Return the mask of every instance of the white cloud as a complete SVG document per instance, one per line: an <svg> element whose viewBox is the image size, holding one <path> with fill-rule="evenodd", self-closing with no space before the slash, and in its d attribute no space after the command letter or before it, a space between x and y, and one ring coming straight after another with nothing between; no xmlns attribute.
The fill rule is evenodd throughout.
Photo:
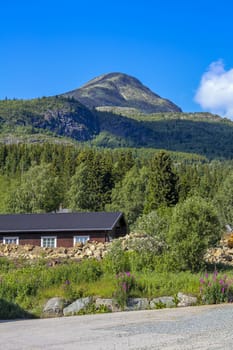
<svg viewBox="0 0 233 350"><path fill-rule="evenodd" d="M222 116L233 119L233 68L227 71L225 70L223 60L218 60L218 61L211 63L207 71L203 75L201 79L200 84L196 93L195 97L195 101L200 104L203 109Z"/></svg>

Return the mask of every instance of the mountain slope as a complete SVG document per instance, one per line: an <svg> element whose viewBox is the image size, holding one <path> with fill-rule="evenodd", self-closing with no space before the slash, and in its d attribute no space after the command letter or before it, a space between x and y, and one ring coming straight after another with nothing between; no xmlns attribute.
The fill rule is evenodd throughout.
<svg viewBox="0 0 233 350"><path fill-rule="evenodd" d="M135 111L147 114L149 113L166 112L181 112L180 108L170 101L162 98L158 95L154 93L137 79L128 75L120 73L111 73L109 74L102 75L90 81L80 88L63 94L66 97L72 97L91 109L95 108L99 110L111 111L120 112L125 109L135 112Z"/></svg>
<svg viewBox="0 0 233 350"><path fill-rule="evenodd" d="M140 115L134 118L130 117L122 116L107 112L98 112L100 134L92 141L94 145L98 146L111 147L125 146L132 147L146 147L201 154L206 156L211 159L218 158L222 158L233 159L233 147L232 143L233 135L233 123L229 120L225 120L209 113L173 113L150 115Z"/></svg>
<svg viewBox="0 0 233 350"><path fill-rule="evenodd" d="M84 106L77 101L72 101L66 98L58 97L45 97L41 98L28 100L4 100L0 101L0 133L3 134L18 132L20 130L26 134L31 133L45 132L50 132L56 135L68 137L81 141L85 141L90 139L99 132L98 125L98 121L95 115Z"/></svg>
<svg viewBox="0 0 233 350"><path fill-rule="evenodd" d="M6 143L25 142L42 142L50 140L54 142L87 142L92 145L112 148L117 147L152 148L201 154L211 158L222 158L233 159L233 122L208 113L188 113L172 112L148 113L148 110L152 110L153 99L161 99L144 86L137 79L121 74L113 73L106 76L99 77L86 84L85 88L87 101L92 101L90 97L92 92L94 101L105 104L102 108L113 108L114 112L94 110L89 109L74 98L60 96L39 98L30 100L8 100L0 101L0 142ZM146 105L147 114L136 108L136 102L140 104L142 110ZM120 107L106 106L107 103L121 104ZM134 100L134 107L123 107L124 103L128 105ZM116 114L116 108L120 109L121 113Z"/></svg>

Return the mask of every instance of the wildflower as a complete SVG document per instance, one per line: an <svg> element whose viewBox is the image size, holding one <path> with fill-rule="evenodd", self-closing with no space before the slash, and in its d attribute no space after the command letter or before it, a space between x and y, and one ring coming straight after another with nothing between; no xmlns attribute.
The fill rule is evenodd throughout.
<svg viewBox="0 0 233 350"><path fill-rule="evenodd" d="M130 274L130 272L125 272L128 277L132 276Z"/></svg>
<svg viewBox="0 0 233 350"><path fill-rule="evenodd" d="M223 294L225 290L224 286L221 290L222 295Z"/></svg>
<svg viewBox="0 0 233 350"><path fill-rule="evenodd" d="M203 278L201 278L200 281L201 284L204 284L205 282Z"/></svg>
<svg viewBox="0 0 233 350"><path fill-rule="evenodd" d="M205 276L207 280L209 276L207 272L205 275Z"/></svg>
<svg viewBox="0 0 233 350"><path fill-rule="evenodd" d="M224 281L221 279L220 278L219 283L220 285L224 285Z"/></svg>
<svg viewBox="0 0 233 350"><path fill-rule="evenodd" d="M65 283L65 285L70 285L70 281L68 280L66 280Z"/></svg>

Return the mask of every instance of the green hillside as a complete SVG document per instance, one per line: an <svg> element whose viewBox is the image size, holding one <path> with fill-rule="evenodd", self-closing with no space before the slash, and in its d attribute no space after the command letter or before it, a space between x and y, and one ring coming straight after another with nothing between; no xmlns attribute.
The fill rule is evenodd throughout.
<svg viewBox="0 0 233 350"><path fill-rule="evenodd" d="M0 101L0 135L3 136L11 135L11 137L25 135L35 134L39 133L56 136L65 136L76 140L85 141L91 138L94 134L98 133L98 123L94 114L89 111L86 107L82 105L77 101L70 99L59 97L45 97L41 98L28 100L4 100Z"/></svg>
<svg viewBox="0 0 233 350"><path fill-rule="evenodd" d="M148 114L132 111L126 115L121 115L110 112L91 110L72 98L56 97L47 97L30 100L0 100L0 142L4 143L41 142L70 143L76 142L87 143L91 146L113 148L122 147L163 149L174 151L200 154L211 159L232 159L233 151L232 141L233 137L233 122L208 113L164 113Z"/></svg>
<svg viewBox="0 0 233 350"><path fill-rule="evenodd" d="M211 159L216 158L222 158L231 159L233 155L233 147L232 143L233 135L233 122L208 113L159 113L150 115L140 114L135 114L128 116L118 115L106 112L98 112L98 117L101 132L94 141L95 145L107 147L123 146L138 147L148 147L183 152L196 153L204 155Z"/></svg>

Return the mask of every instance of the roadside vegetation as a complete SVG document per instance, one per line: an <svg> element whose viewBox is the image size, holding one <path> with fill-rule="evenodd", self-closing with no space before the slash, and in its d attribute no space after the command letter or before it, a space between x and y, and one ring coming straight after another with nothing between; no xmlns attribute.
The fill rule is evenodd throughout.
<svg viewBox="0 0 233 350"><path fill-rule="evenodd" d="M115 298L119 305L124 305L128 297L142 297L151 299L156 297L167 296L172 296L176 300L178 292L189 294L196 296L199 304L207 304L232 301L232 291L233 271L227 271L223 270L218 273L218 279L216 283L216 270L208 273L201 271L194 273L187 271L177 272L169 270L165 264L163 267L161 261L158 267L154 266L149 268L145 265L145 270L139 271L136 261L140 254L134 260L130 260L125 266L127 270L122 267L122 271L116 274L114 274L116 261L111 260L107 257L101 261L97 261L93 259L88 259L81 262L75 262L67 261L54 266L44 259L35 263L31 264L20 261L11 261L1 257L0 278L0 319L19 318L30 318L41 317L44 306L47 300L56 296L64 298L67 304L71 303L77 299L83 297L92 296L104 298ZM127 253L123 253L122 256L116 258L123 260L122 265L128 258ZM131 274L131 279L126 280L122 274Z"/></svg>

